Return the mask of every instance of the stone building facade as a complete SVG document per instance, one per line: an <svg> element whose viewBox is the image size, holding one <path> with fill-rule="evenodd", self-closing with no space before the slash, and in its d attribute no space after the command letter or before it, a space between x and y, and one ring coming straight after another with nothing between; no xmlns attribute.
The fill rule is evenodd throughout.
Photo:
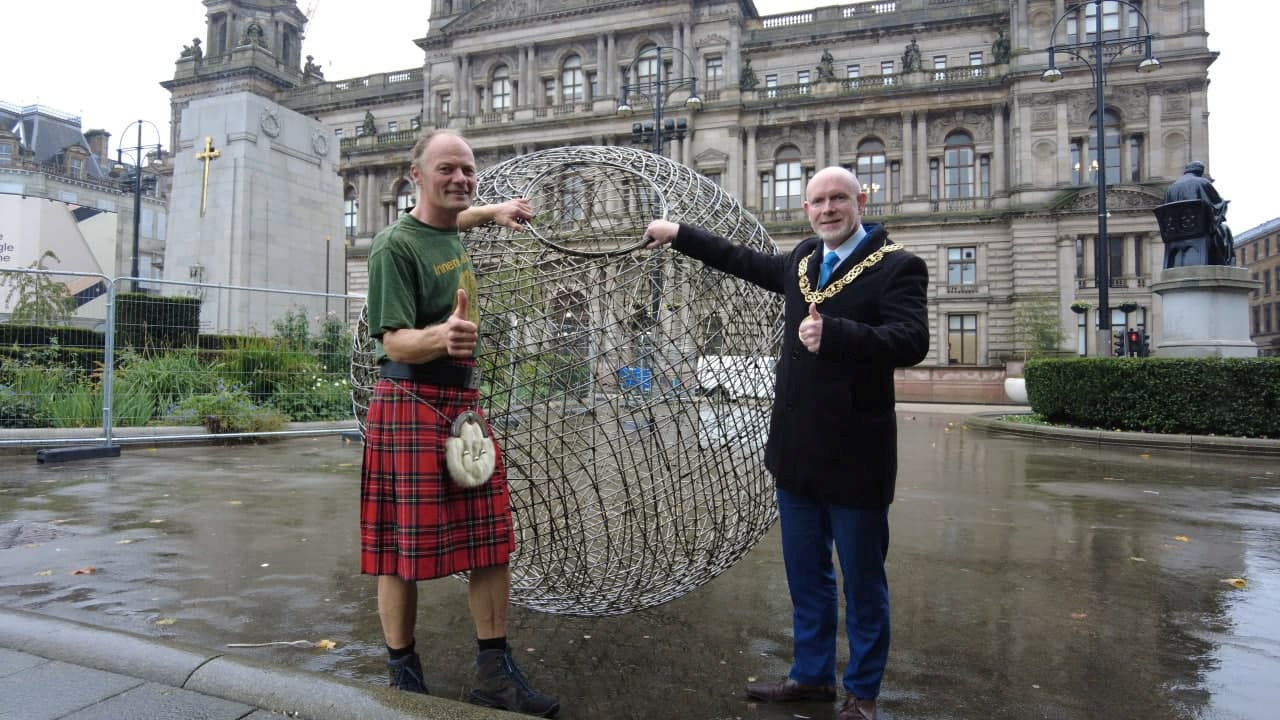
<svg viewBox="0 0 1280 720"><path fill-rule="evenodd" d="M1261 283L1260 287L1250 293L1250 337L1257 344L1260 356L1280 356L1280 218L1275 218L1237 236L1235 240L1236 265L1250 270L1252 279Z"/></svg>
<svg viewBox="0 0 1280 720"><path fill-rule="evenodd" d="M871 192L869 222L886 222L894 239L926 259L930 267L931 353L920 372L981 372L1022 354L1015 319L1022 304L1055 307L1063 332L1062 353L1099 354L1095 331L1096 171L1108 173L1110 305L1137 304L1133 315L1113 311L1113 324L1158 329L1159 299L1147 289L1162 264L1160 240L1151 210L1189 159L1208 160L1206 91L1211 61L1202 0L1149 0L1102 3L1102 35L1109 41L1147 32L1133 6L1147 15L1161 69L1150 75L1133 72L1142 57L1134 47L1108 63L1103 123L1106 167L1097 168L1093 74L1083 64L1059 54L1062 82L1041 83L1049 45L1093 40L1095 5L1074 0L871 0L761 17L751 0L432 0L419 67L328 82L285 59L272 92L280 104L324 123L340 147L349 290L360 293L370 238L413 200L406 156L422 128L451 127L468 136L482 168L524 152L568 144L630 144L635 123L653 123L654 79L662 81L665 120L684 123L685 133L665 144L664 153L715 180L762 220L779 247L787 248L810 232L801 207L805 181L820 167L839 164L854 169ZM696 78L700 109L687 109L687 78ZM235 6L263 4L220 0L209 9L236 16ZM617 113L625 89L632 116ZM292 1L267 2L285 14ZM1082 315L1071 311L1073 302L1092 306Z"/></svg>
<svg viewBox="0 0 1280 720"><path fill-rule="evenodd" d="M0 101L0 195L16 198L41 198L81 209L81 217L99 210L115 218L115 230L109 246L94 247L94 263L74 266L64 257L59 269L103 273L115 277L130 277L133 264L134 193L128 182L135 169L136 159L127 154L118 159L108 153L109 132L99 129L83 130L81 117L41 105L21 107ZM166 183L153 181L158 172L150 167L153 156L144 156L143 191L138 199L138 232L139 276L145 278L159 278L163 270L168 192ZM44 236L43 228L22 238L33 252L36 247L51 248L62 240ZM36 260L35 254L25 259Z"/></svg>

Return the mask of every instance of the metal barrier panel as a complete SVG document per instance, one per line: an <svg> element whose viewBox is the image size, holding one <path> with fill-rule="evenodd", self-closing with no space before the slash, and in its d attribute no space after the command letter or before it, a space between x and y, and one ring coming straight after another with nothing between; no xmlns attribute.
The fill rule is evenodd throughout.
<svg viewBox="0 0 1280 720"><path fill-rule="evenodd" d="M338 433L355 429L349 385L352 328L347 319L356 316L364 298L359 296L135 278L111 279L103 275L32 269L0 269L0 446L20 446L153 441L279 435Z"/></svg>
<svg viewBox="0 0 1280 720"><path fill-rule="evenodd" d="M110 280L102 274L33 269L0 269L0 444L22 444L21 433L8 433L3 431L58 429L56 435L67 441L110 443L105 431L110 405L104 401L104 369L110 365L110 347L105 329L110 312Z"/></svg>
<svg viewBox="0 0 1280 720"><path fill-rule="evenodd" d="M150 279L140 283L144 292L132 292L132 278L116 280L116 367L112 394L117 425L122 428L143 425L160 426L161 430L148 433L150 439L180 439L214 433L228 437L342 432L356 428L350 397L351 328L346 319L356 313L364 299L359 296ZM323 426L298 427L306 423L319 423Z"/></svg>

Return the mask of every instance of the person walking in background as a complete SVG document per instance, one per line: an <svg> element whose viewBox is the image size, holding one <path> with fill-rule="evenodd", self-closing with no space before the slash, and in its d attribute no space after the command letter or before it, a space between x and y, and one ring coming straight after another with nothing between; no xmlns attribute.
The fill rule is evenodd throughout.
<svg viewBox="0 0 1280 720"><path fill-rule="evenodd" d="M776 481L784 563L793 607L794 656L789 675L776 682L751 682L745 690L751 698L768 702L836 699L836 649L839 597L832 556L834 544L843 577L850 659L843 675L844 698L838 720L874 720L890 642L889 592L884 566L889 544L888 510L894 495L897 463L894 369L918 364L928 353L929 333L926 313L928 272L924 261L889 240L885 227L860 223L868 197L851 171L829 166L808 182L804 207L815 234L786 254L766 254L719 238L698 227L654 219L646 228L647 249L667 245L710 266L784 296L784 327L765 462Z"/></svg>
<svg viewBox="0 0 1280 720"><path fill-rule="evenodd" d="M360 518L361 572L378 577L378 610L389 655L390 686L413 692L428 693L414 639L417 609L417 581L469 572L468 601L478 644L475 685L469 697L472 703L552 718L559 711L559 699L532 688L516 664L505 636L510 589L509 560L515 541L505 467L488 423L479 416L479 379L475 364L479 324L474 269L459 239L459 231L491 220L518 230L533 215L527 201L519 199L495 205L470 207L477 185L474 155L468 143L456 133L438 130L425 133L413 149L410 174L417 187L417 205L376 236L369 253L368 325L375 341L381 377L370 401L362 469ZM486 433L483 443L473 442L460 456L490 463L492 474L471 488L447 469L446 444L455 420L470 411Z"/></svg>

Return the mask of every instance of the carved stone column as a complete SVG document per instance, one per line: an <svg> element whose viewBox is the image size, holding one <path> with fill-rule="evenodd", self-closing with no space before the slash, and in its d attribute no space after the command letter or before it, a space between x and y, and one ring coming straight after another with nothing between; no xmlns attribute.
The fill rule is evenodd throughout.
<svg viewBox="0 0 1280 720"><path fill-rule="evenodd" d="M912 127L913 112L904 110L901 114L902 126L902 150L903 156L901 167L903 174L901 181L901 193L906 196L912 196L916 194L915 182L917 175L913 162ZM902 197L892 198L892 201L902 201Z"/></svg>
<svg viewBox="0 0 1280 720"><path fill-rule="evenodd" d="M602 96L607 94L605 87L607 77L606 42L604 34L597 35L596 69L597 85L597 90ZM593 104L597 97L593 94L590 99Z"/></svg>
<svg viewBox="0 0 1280 720"><path fill-rule="evenodd" d="M691 77L697 77L699 68L699 58L697 50L694 46L692 37L693 27L691 23L684 23L684 35L683 46L686 52L689 56L689 62L694 63L694 67L690 67L684 75Z"/></svg>
<svg viewBox="0 0 1280 720"><path fill-rule="evenodd" d="M1148 136L1145 143L1146 149L1147 177L1151 179L1166 177L1166 165L1161 138L1162 122L1163 96L1158 89L1152 88L1148 96L1149 109L1148 124Z"/></svg>
<svg viewBox="0 0 1280 720"><path fill-rule="evenodd" d="M922 110L917 115L917 146L918 156L916 166L919 180L917 191L921 197L928 198L930 191L928 184L930 179L929 170L927 116L927 111Z"/></svg>
<svg viewBox="0 0 1280 720"><path fill-rule="evenodd" d="M830 140L828 152L828 165L839 165L841 158L840 135L840 127L841 117L837 115L831 119L829 136Z"/></svg>
<svg viewBox="0 0 1280 720"><path fill-rule="evenodd" d="M1189 106L1189 159L1202 159L1208 157L1208 116L1206 110L1206 90L1203 85L1190 91Z"/></svg>
<svg viewBox="0 0 1280 720"><path fill-rule="evenodd" d="M601 70L604 74L602 81L603 92L608 95L618 95L621 89L615 86L615 74L617 73L616 42L616 34L610 31L606 36L606 48L605 67Z"/></svg>
<svg viewBox="0 0 1280 720"><path fill-rule="evenodd" d="M742 146L743 140L740 129L732 129L733 142L731 143L728 175L725 179L727 184L725 189L741 203L745 205L746 197L742 183L743 168L742 170L743 156Z"/></svg>
<svg viewBox="0 0 1280 720"><path fill-rule="evenodd" d="M456 99L460 104L463 114L470 116L474 114L475 110L473 104L474 94L471 81L470 56L464 54L462 57L462 81L459 86L459 94L462 96Z"/></svg>
<svg viewBox="0 0 1280 720"><path fill-rule="evenodd" d="M997 103L992 106L993 124L993 137L992 141L993 153L992 162L991 193L993 195L1005 192L1005 137L1004 104Z"/></svg>
<svg viewBox="0 0 1280 720"><path fill-rule="evenodd" d="M673 67L674 77L685 77L690 74L685 71L685 52L686 54L684 23L676 23L672 25L673 41L673 45L682 52L675 53Z"/></svg>
<svg viewBox="0 0 1280 720"><path fill-rule="evenodd" d="M815 141L815 171L819 171L828 165L827 158L826 144L827 130L827 121L824 119L818 119L813 122Z"/></svg>
<svg viewBox="0 0 1280 720"><path fill-rule="evenodd" d="M1055 109L1056 113L1055 128L1056 134L1058 165L1056 175L1057 184L1064 185L1071 184L1073 170L1070 149L1069 119L1066 96L1064 92L1058 96ZM1082 179L1087 161L1083 155L1080 159Z"/></svg>
<svg viewBox="0 0 1280 720"><path fill-rule="evenodd" d="M747 155L745 187L748 208L754 211L761 210L760 186L759 175L757 165L757 155L756 144L758 127L753 126L746 129L747 135L747 144L746 151Z"/></svg>

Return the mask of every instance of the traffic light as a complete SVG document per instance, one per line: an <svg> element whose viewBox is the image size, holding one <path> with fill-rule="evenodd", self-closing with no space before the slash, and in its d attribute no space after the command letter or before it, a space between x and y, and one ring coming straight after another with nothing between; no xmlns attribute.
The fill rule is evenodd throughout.
<svg viewBox="0 0 1280 720"><path fill-rule="evenodd" d="M1122 357L1126 355L1125 348L1126 334L1121 330L1113 331L1114 343L1114 355L1117 357Z"/></svg>
<svg viewBox="0 0 1280 720"><path fill-rule="evenodd" d="M1149 335L1144 329L1141 334L1140 348L1139 353L1139 357L1148 357L1150 353Z"/></svg>
<svg viewBox="0 0 1280 720"><path fill-rule="evenodd" d="M1141 342L1138 330L1130 328L1127 334L1127 355L1132 356L1141 356Z"/></svg>

